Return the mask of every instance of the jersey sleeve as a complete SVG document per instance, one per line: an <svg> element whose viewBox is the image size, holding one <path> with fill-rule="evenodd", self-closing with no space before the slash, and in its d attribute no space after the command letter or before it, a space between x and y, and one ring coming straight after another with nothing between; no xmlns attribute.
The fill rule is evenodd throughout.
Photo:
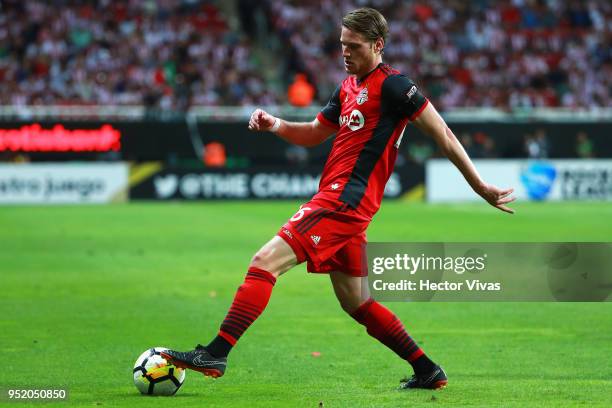
<svg viewBox="0 0 612 408"><path fill-rule="evenodd" d="M341 110L340 101L340 86L338 86L332 95L326 106L325 106L317 116L317 118L319 121L327 126L338 129L339 127L339 119Z"/></svg>
<svg viewBox="0 0 612 408"><path fill-rule="evenodd" d="M401 116L406 117L411 121L415 120L425 108L429 102L428 99L423 96L414 82L405 76L400 74L388 76L383 83L382 88L382 98L391 109Z"/></svg>

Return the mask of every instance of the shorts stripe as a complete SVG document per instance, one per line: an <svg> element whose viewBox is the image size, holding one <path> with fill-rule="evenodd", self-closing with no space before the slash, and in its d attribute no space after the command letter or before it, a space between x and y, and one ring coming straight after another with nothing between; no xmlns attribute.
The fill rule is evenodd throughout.
<svg viewBox="0 0 612 408"><path fill-rule="evenodd" d="M346 211L348 209L349 205L346 203L342 204L337 210L337 211L342 212Z"/></svg>
<svg viewBox="0 0 612 408"><path fill-rule="evenodd" d="M323 208L319 208L313 211L313 212L297 223L295 227L296 231L301 233L301 229L315 218L322 212L326 209Z"/></svg>
<svg viewBox="0 0 612 408"><path fill-rule="evenodd" d="M331 210L326 209L322 209L322 211L317 214L316 217L311 217L308 222L303 225L301 225L296 229L301 235L309 230L328 214L332 212Z"/></svg>
<svg viewBox="0 0 612 408"><path fill-rule="evenodd" d="M319 213L325 209L323 208L318 208L311 213L307 215L304 216L303 219L298 222L295 226L296 230L299 228L308 221L310 220Z"/></svg>

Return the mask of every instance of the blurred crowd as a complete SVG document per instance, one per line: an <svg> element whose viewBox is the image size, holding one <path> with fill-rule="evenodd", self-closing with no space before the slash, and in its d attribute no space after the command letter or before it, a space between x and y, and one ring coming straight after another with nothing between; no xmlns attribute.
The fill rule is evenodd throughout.
<svg viewBox="0 0 612 408"><path fill-rule="evenodd" d="M265 104L277 102L269 93L251 55L252 48L244 35L229 30L226 19L214 3L195 0L134 0L122 1L100 0L94 1L72 0L42 1L2 0L0 6L0 105L98 104L111 105L143 105L173 110L183 110L192 105L236 105L252 103Z"/></svg>
<svg viewBox="0 0 612 408"><path fill-rule="evenodd" d="M595 139L584 129L580 129L573 135L565 133L560 139L558 134L553 140L544 127L537 127L531 132L522 134L522 144L516 144L521 139L513 138L494 137L482 130L471 131L463 130L457 136L469 156L474 159L520 158L537 159L564 158L577 158L588 159L597 157L596 139L602 142L601 134L595 133ZM408 160L422 166L429 158L442 157L440 152L431 139L417 137L411 139L406 150ZM496 144L495 140L504 142L504 146L500 150ZM549 141L555 140L554 146Z"/></svg>
<svg viewBox="0 0 612 408"><path fill-rule="evenodd" d="M612 106L612 3L608 0L479 0L475 1L447 0L408 1L394 0L322 0L300 1L270 0L236 0L235 11L242 23L240 29L229 30L228 17L218 1L186 0L68 0L46 1L2 0L0 4L0 105L71 104L137 104L179 111L191 106L248 105L286 104L290 95L272 91L255 54L268 46L253 40L258 24L280 43L283 83L288 86L296 74L303 73L314 89L314 103L323 104L344 76L339 40L340 21L343 14L357 6L368 5L378 8L389 19L390 33L383 59L414 79L440 109L480 106L508 109L538 107L595 107ZM254 18L258 12L264 16L264 21Z"/></svg>
<svg viewBox="0 0 612 408"><path fill-rule="evenodd" d="M596 107L612 105L612 3L608 0L511 0L491 1L432 0L422 1L374 0L369 1L321 0L307 2L271 0L275 28L287 45L290 70L307 72L320 90L319 99L322 103L344 76L339 43L339 24L343 14L358 5L372 5L388 18L390 33L384 52L384 60L421 84L428 96L441 108L484 106L508 109L538 107Z"/></svg>

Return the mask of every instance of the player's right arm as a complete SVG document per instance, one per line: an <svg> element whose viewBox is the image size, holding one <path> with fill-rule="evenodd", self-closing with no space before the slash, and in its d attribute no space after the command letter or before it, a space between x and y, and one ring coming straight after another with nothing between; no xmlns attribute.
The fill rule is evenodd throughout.
<svg viewBox="0 0 612 408"><path fill-rule="evenodd" d="M308 147L314 146L320 144L339 129L340 105L340 86L338 86L325 107L312 122L290 122L275 117L260 109L256 109L252 114L249 123L249 129L255 131L270 131L289 142L295 144Z"/></svg>
<svg viewBox="0 0 612 408"><path fill-rule="evenodd" d="M255 131L270 131L289 142L298 145L309 147L320 144L337 130L321 122L316 118L310 122L291 122L275 117L261 109L256 109L252 114L249 123L249 129Z"/></svg>

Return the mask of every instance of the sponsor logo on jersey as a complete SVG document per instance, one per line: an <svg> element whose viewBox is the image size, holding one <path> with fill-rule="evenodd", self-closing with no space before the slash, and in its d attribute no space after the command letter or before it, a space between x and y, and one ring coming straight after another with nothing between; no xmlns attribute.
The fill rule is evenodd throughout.
<svg viewBox="0 0 612 408"><path fill-rule="evenodd" d="M333 190L337 190L340 186L340 184L338 183L335 183L331 184L331 189Z"/></svg>
<svg viewBox="0 0 612 408"><path fill-rule="evenodd" d="M416 92L417 92L417 88L416 85L413 85L407 93L406 95L409 101Z"/></svg>
<svg viewBox="0 0 612 408"><path fill-rule="evenodd" d="M360 129L364 127L365 123L365 119L362 113L358 110L354 110L348 115L344 115L340 116L339 120L340 126L347 125L350 130L355 131Z"/></svg>
<svg viewBox="0 0 612 408"><path fill-rule="evenodd" d="M368 101L368 89L367 87L360 91L361 92L357 95L356 100L357 104L360 105Z"/></svg>
<svg viewBox="0 0 612 408"><path fill-rule="evenodd" d="M310 236L312 240L316 247L317 244L318 245L321 239L321 237L316 235L312 235Z"/></svg>

